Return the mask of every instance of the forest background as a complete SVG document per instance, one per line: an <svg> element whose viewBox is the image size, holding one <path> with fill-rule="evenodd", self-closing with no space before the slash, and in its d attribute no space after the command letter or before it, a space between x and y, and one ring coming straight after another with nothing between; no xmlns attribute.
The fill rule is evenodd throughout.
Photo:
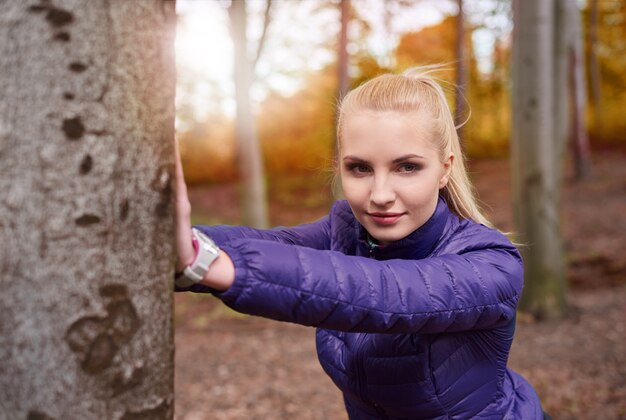
<svg viewBox="0 0 626 420"><path fill-rule="evenodd" d="M340 19L336 2L312 1L303 2L274 1L263 50L259 58L252 93L254 110L270 194L280 198L298 186L317 193L329 184L334 148L334 124L338 85L337 48ZM235 183L240 179L236 161L237 149L235 140L233 82L227 71L232 70L232 42L228 33L228 15L220 2L179 1L177 124L187 181L191 184ZM456 53L456 1L391 1L363 0L352 2L348 40L350 86L355 87L365 80L384 72L398 72L413 66L444 64L438 75L447 87L452 110L454 105ZM465 44L467 119L461 138L469 159L508 157L511 126L510 70L511 52L511 3L506 0L465 1ZM589 104L586 110L586 125L592 147L597 148L623 145L626 122L622 115L626 98L626 12L623 0L600 0L592 27L590 20L590 2L581 3L587 68L595 62L599 72L597 81L588 78ZM264 2L253 1L249 4L250 42L258 43ZM319 193L298 205L319 205ZM202 62L208 68L221 67L225 73L202 71ZM217 29L206 29L207 25L222 25Z"/></svg>
<svg viewBox="0 0 626 420"><path fill-rule="evenodd" d="M577 1L582 27L585 93L584 130L591 148L592 171L588 179L575 179L571 142L566 153L561 216L565 221L562 235L566 256L569 309L564 319L540 322L520 312L509 365L533 383L546 410L556 419L626 419L626 350L624 316L626 293L626 220L625 118L621 115L626 106L626 0L589 0ZM352 88L377 74L400 71L413 66L444 64L438 75L448 92L451 109L455 109L459 2L463 3L465 86L466 122L461 134L473 181L493 223L504 231L514 231L510 170L512 66L512 2L499 0L387 0L356 0L350 2L347 42L349 83ZM339 53L341 21L340 0L272 1L271 19L264 32L265 0L247 0L250 57L264 38L251 91L255 121L262 152L271 226L309 222L325 214L335 197L332 190L335 110L340 88ZM176 419L296 418L307 419L345 419L340 395L316 363L313 332L309 329L234 314L208 295L176 295ZM238 224L244 221L240 192L242 186L236 141L232 46L227 2L178 0L177 71L177 127L195 224Z"/></svg>

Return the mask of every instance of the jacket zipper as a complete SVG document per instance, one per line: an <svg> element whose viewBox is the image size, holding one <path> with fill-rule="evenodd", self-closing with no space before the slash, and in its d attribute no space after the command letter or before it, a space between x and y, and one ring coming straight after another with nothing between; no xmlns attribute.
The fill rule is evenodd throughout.
<svg viewBox="0 0 626 420"><path fill-rule="evenodd" d="M362 401L369 403L369 400L366 396L366 388L364 382L365 377L364 368L364 358L361 349L367 333L357 333L358 335L355 341L354 347L355 357L355 362L356 384L357 392ZM375 246L368 240L367 242L369 259L375 259Z"/></svg>
<svg viewBox="0 0 626 420"><path fill-rule="evenodd" d="M362 355L361 348L368 333L357 333L359 334L355 342L356 364L355 362L356 369L357 393L362 401L372 406L373 410L378 414L378 418L382 420L388 418L387 416L378 404L370 400L366 393L367 390L365 382L364 363L364 358Z"/></svg>
<svg viewBox="0 0 626 420"><path fill-rule="evenodd" d="M365 337L365 333L358 333L357 339L355 340L356 370L357 391L359 396L363 401L368 401L365 394L365 388L363 383L365 376L363 370L363 359L361 349Z"/></svg>
<svg viewBox="0 0 626 420"><path fill-rule="evenodd" d="M366 389L364 367L364 358L361 349L368 333L357 333L359 334L355 342L356 368L357 392L362 401L371 405L377 413L383 417L380 418L387 418L376 403L370 401L366 394ZM369 258L376 259L376 253L378 246L368 243L369 253Z"/></svg>
<svg viewBox="0 0 626 420"><path fill-rule="evenodd" d="M377 259L377 257L379 245L373 243L368 241L368 243L367 243L369 251L369 258L373 259Z"/></svg>

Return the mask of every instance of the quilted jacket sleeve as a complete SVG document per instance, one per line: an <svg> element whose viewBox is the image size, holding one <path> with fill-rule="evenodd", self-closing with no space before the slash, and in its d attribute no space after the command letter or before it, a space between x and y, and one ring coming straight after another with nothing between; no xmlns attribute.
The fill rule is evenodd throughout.
<svg viewBox="0 0 626 420"><path fill-rule="evenodd" d="M207 234L220 246L227 244L231 241L237 239L259 239L287 244L303 246L318 249L329 249L329 217L327 216L312 223L299 225L294 227L278 227L271 229L258 229L242 226L229 226L225 225L213 226L194 226Z"/></svg>
<svg viewBox="0 0 626 420"><path fill-rule="evenodd" d="M501 234L494 240L490 240L489 244L466 247L457 252L418 260L392 260L382 261L272 242L253 240L233 240L224 248L233 260L236 270L236 281L227 291L217 294L227 305L240 312L301 324L345 331L404 333L416 332L429 333L459 331L495 327L507 322L514 317L523 282L523 268L518 252Z"/></svg>

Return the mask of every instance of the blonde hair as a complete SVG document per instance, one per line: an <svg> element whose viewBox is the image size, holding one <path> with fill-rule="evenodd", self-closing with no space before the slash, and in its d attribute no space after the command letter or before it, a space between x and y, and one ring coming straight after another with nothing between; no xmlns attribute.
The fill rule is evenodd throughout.
<svg viewBox="0 0 626 420"><path fill-rule="evenodd" d="M452 211L462 219L469 219L491 227L492 225L479 207L474 191L466 170L463 154L453 118L443 90L439 83L430 74L434 70L430 67L409 69L400 75L386 74L371 79L347 94L340 103L337 127L337 137L340 144L344 124L346 117L356 112L367 110L373 111L426 112L432 119L433 141L442 163L452 152L454 156L447 185L440 191Z"/></svg>

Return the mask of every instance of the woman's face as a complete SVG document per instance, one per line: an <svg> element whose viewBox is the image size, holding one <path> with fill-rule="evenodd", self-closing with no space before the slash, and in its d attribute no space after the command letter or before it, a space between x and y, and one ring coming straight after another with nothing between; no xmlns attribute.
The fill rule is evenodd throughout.
<svg viewBox="0 0 626 420"><path fill-rule="evenodd" d="M438 199L438 193L447 183L453 156L451 155L442 163L434 146L428 116L421 113L358 111L344 119L340 148L340 169L343 191L355 216L373 238L383 245L404 238L424 224L433 215Z"/></svg>

